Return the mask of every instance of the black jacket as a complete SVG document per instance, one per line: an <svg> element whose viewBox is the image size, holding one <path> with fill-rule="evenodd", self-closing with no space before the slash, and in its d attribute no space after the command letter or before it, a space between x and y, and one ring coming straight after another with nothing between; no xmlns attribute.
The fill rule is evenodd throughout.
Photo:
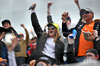
<svg viewBox="0 0 100 66"><path fill-rule="evenodd" d="M35 31L37 35L37 45L35 50L33 51L31 56L29 60L30 61L34 59L37 60L40 56L41 58L42 52L43 48L44 50L45 44L49 36L48 37L47 33L44 33L39 24L38 21L37 17L35 13L33 13L31 14L32 26L33 26ZM58 39L55 43L55 54L56 64L61 64L65 61L63 61L64 50L64 46L63 42L60 41L59 38Z"/></svg>
<svg viewBox="0 0 100 66"><path fill-rule="evenodd" d="M67 54L67 60L66 60L68 64L73 63L77 63L79 61L77 61L75 56L73 52L73 44L68 44L67 51L66 56ZM99 38L99 40L96 41L96 38L94 41L95 41L97 42L95 43L100 44L100 38L100 37L96 37ZM100 47L99 45L98 48Z"/></svg>

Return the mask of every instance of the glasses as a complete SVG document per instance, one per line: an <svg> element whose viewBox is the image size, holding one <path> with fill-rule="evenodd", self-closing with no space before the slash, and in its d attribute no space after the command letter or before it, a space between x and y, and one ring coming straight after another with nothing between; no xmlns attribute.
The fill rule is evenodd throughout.
<svg viewBox="0 0 100 66"><path fill-rule="evenodd" d="M52 26L53 27L48 27L48 30L50 30L50 28L53 30L56 28Z"/></svg>
<svg viewBox="0 0 100 66"><path fill-rule="evenodd" d="M84 11L86 12L82 12L82 15L91 13L88 11Z"/></svg>

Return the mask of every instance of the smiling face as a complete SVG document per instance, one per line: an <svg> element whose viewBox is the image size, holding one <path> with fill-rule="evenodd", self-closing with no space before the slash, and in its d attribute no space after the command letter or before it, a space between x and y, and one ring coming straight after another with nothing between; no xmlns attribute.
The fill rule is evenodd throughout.
<svg viewBox="0 0 100 66"><path fill-rule="evenodd" d="M7 29L8 28L11 26L8 22L4 22L6 23L3 25L3 28Z"/></svg>
<svg viewBox="0 0 100 66"><path fill-rule="evenodd" d="M49 26L48 29L48 33L50 37L55 37L57 28L56 28L53 26Z"/></svg>
<svg viewBox="0 0 100 66"><path fill-rule="evenodd" d="M84 11L83 13L82 11L82 17L86 22L92 19L93 19L94 13L88 11Z"/></svg>

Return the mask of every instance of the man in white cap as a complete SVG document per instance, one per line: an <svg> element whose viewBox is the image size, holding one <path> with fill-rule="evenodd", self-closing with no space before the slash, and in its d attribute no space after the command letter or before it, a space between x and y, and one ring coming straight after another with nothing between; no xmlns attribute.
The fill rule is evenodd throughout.
<svg viewBox="0 0 100 66"><path fill-rule="evenodd" d="M75 41L75 56L76 56L78 61L82 61L85 57L85 54L88 49L94 48L98 50L100 50L99 47L96 46L99 46L99 43L96 42L98 42L97 39L98 39L97 35L93 35L96 34L93 32L97 31L99 36L100 34L99 30L100 32L99 28L100 30L99 24L100 26L100 23L98 22L93 21L94 14L93 10L89 8L84 8L86 9L81 9L80 12L82 14L82 18L87 22L85 23L84 23L79 29L77 25L74 29L78 30L77 31L77 35ZM62 16L63 19L62 22L63 29L62 27L63 31L63 34L66 35L66 38L70 32L71 33L73 29L69 30L67 29L69 28L63 28L67 26L65 23L66 23L65 19L67 19L65 17L67 16Z"/></svg>

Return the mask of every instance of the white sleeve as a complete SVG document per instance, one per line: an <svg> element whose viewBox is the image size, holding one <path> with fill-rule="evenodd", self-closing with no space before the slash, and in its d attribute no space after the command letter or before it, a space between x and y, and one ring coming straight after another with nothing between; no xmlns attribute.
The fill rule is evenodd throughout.
<svg viewBox="0 0 100 66"><path fill-rule="evenodd" d="M32 13L36 12L34 11L36 10L31 10Z"/></svg>
<svg viewBox="0 0 100 66"><path fill-rule="evenodd" d="M8 51L8 56L9 66L17 66L15 56L14 51Z"/></svg>

